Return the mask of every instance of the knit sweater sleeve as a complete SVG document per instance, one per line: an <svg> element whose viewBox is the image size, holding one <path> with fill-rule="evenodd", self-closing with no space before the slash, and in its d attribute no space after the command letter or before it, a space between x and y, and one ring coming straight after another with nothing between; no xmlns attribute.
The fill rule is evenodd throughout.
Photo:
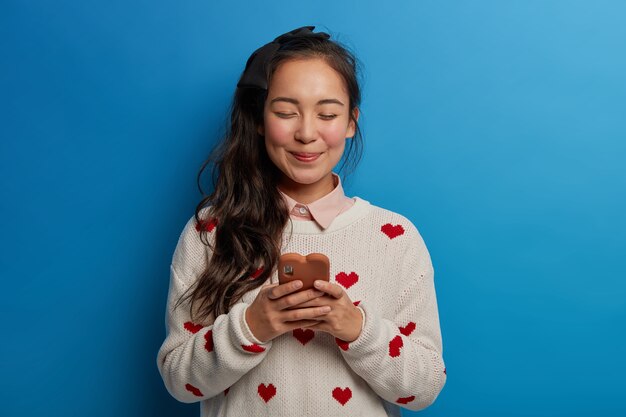
<svg viewBox="0 0 626 417"><path fill-rule="evenodd" d="M341 351L344 358L352 369L368 383L375 392L385 400L410 410L421 410L432 404L442 390L447 378L442 353L442 341L434 282L434 271L428 251L421 237L415 228L410 224L405 228L410 243L404 252L398 280L400 284L393 312L389 318L385 318L376 306L364 299L359 305L364 313L365 320L362 331L358 338Z"/></svg>
<svg viewBox="0 0 626 417"><path fill-rule="evenodd" d="M245 321L245 314L248 304L240 302L231 307L229 312L201 323L193 322L190 315L189 300L175 307L179 298L193 283L200 275L206 266L210 250L201 241L194 216L187 223L178 241L170 268L170 276L165 319L166 337L157 354L157 366L168 392L179 401L189 403L205 400L222 393L263 360L272 345L272 341L264 343L255 338Z"/></svg>

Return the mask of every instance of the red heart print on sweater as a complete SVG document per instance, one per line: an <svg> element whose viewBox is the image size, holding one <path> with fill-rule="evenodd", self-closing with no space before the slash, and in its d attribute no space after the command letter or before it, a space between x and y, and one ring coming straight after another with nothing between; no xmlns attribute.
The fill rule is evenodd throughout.
<svg viewBox="0 0 626 417"><path fill-rule="evenodd" d="M413 322L409 322L406 326L402 327L403 326L399 326L399 329L402 334L406 336L408 336L415 330L416 326L417 325Z"/></svg>
<svg viewBox="0 0 626 417"><path fill-rule="evenodd" d="M405 233L405 231L401 224L392 225L391 223L388 223L382 226L381 227L381 231L389 237L389 239L393 239Z"/></svg>
<svg viewBox="0 0 626 417"><path fill-rule="evenodd" d="M402 404L406 404L413 401L415 398L415 396L410 396L408 397L401 397L396 400L396 402Z"/></svg>
<svg viewBox="0 0 626 417"><path fill-rule="evenodd" d="M208 330L204 337L206 342L205 344L205 348L208 352L212 352L213 350L212 330Z"/></svg>
<svg viewBox="0 0 626 417"><path fill-rule="evenodd" d="M201 397L203 396L202 392L196 387L188 383L185 386L186 389L190 392L196 396Z"/></svg>
<svg viewBox="0 0 626 417"><path fill-rule="evenodd" d="M250 276L250 279L255 279L259 277L263 271L263 269L264 268L260 267Z"/></svg>
<svg viewBox="0 0 626 417"><path fill-rule="evenodd" d="M313 330L309 329L296 328L298 329L294 329L292 333L295 338L303 345L305 345L314 338L315 334Z"/></svg>
<svg viewBox="0 0 626 417"><path fill-rule="evenodd" d="M359 299L358 301L354 301L353 304L356 306L358 306L361 301Z"/></svg>
<svg viewBox="0 0 626 417"><path fill-rule="evenodd" d="M190 332L194 334L196 333L204 327L204 326L200 324L196 324L190 321L184 323L184 328Z"/></svg>
<svg viewBox="0 0 626 417"><path fill-rule="evenodd" d="M392 357L396 357L400 355L400 350L403 346L403 342L401 336L397 335L389 342L389 355Z"/></svg>
<svg viewBox="0 0 626 417"><path fill-rule="evenodd" d="M265 349L265 348L260 346L257 344L253 344L251 345L241 345L244 350L248 352L255 353L260 353L266 350Z"/></svg>
<svg viewBox="0 0 626 417"><path fill-rule="evenodd" d="M258 393L263 400L267 403L271 398L275 396L276 392L276 389L274 385L270 383L271 384L267 385L267 386L263 383L258 386Z"/></svg>
<svg viewBox="0 0 626 417"><path fill-rule="evenodd" d="M347 289L349 288L357 282L358 282L359 277L358 276L355 272L350 272L348 275L344 272L340 272L335 277L337 282Z"/></svg>
<svg viewBox="0 0 626 417"><path fill-rule="evenodd" d="M349 342L347 342L341 339L337 338L335 338L336 343L342 350L347 351L349 348Z"/></svg>
<svg viewBox="0 0 626 417"><path fill-rule="evenodd" d="M351 399L352 395L351 389L347 387L343 389L337 387L332 391L332 395L335 400L336 400L343 406Z"/></svg>
<svg viewBox="0 0 626 417"><path fill-rule="evenodd" d="M207 220L201 220L199 223L197 222L195 227L197 231L205 230L209 232L210 232L215 228L217 224L217 220L215 218L211 218Z"/></svg>

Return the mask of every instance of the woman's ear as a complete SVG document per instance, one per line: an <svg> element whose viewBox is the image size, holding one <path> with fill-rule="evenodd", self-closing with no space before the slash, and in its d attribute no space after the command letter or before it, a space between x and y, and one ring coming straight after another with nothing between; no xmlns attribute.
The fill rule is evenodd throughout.
<svg viewBox="0 0 626 417"><path fill-rule="evenodd" d="M356 107L355 107L353 111L354 118L351 118L349 122L346 138L351 138L355 135L356 131L356 120L357 122L360 114L359 109L360 108Z"/></svg>
<svg viewBox="0 0 626 417"><path fill-rule="evenodd" d="M260 136L264 136L264 126L262 125L258 125L257 127L257 131Z"/></svg>

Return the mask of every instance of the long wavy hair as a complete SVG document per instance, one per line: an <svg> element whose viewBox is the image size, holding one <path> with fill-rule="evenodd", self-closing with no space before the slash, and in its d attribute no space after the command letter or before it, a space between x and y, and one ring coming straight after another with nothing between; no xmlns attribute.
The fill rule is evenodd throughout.
<svg viewBox="0 0 626 417"><path fill-rule="evenodd" d="M267 91L253 88L237 88L230 107L230 122L221 141L213 150L200 169L197 180L202 196L201 176L206 167L213 161L212 178L214 192L204 197L196 207L195 216L202 242L213 250L203 273L180 299L179 303L191 297L190 309L193 320L203 320L211 315L215 318L225 313L246 293L261 286L274 271L281 251L282 234L289 220L288 208L280 195L277 186L280 173L267 154L263 137L258 132L257 128L263 125L263 114ZM350 118L356 125L355 135L348 142L340 163L340 173L352 172L362 155L362 136L354 111L361 103L361 92L358 78L360 63L352 52L345 46L333 40L310 37L297 37L287 42L283 43L270 62L268 72L268 87L275 71L279 65L287 60L321 58L343 78L348 92ZM212 245L207 235L214 228L215 233ZM198 319L194 318L194 311L198 312Z"/></svg>

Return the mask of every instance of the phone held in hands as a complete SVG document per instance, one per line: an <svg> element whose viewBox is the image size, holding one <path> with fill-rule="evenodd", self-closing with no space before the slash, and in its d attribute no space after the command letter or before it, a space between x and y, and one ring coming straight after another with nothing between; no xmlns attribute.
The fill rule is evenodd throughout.
<svg viewBox="0 0 626 417"><path fill-rule="evenodd" d="M285 253L280 256L278 264L278 274L279 284L284 284L296 280L301 280L303 284L301 290L306 290L314 287L314 282L317 280L329 281L330 273L330 262L326 255L319 253L312 253L305 256L297 253Z"/></svg>

